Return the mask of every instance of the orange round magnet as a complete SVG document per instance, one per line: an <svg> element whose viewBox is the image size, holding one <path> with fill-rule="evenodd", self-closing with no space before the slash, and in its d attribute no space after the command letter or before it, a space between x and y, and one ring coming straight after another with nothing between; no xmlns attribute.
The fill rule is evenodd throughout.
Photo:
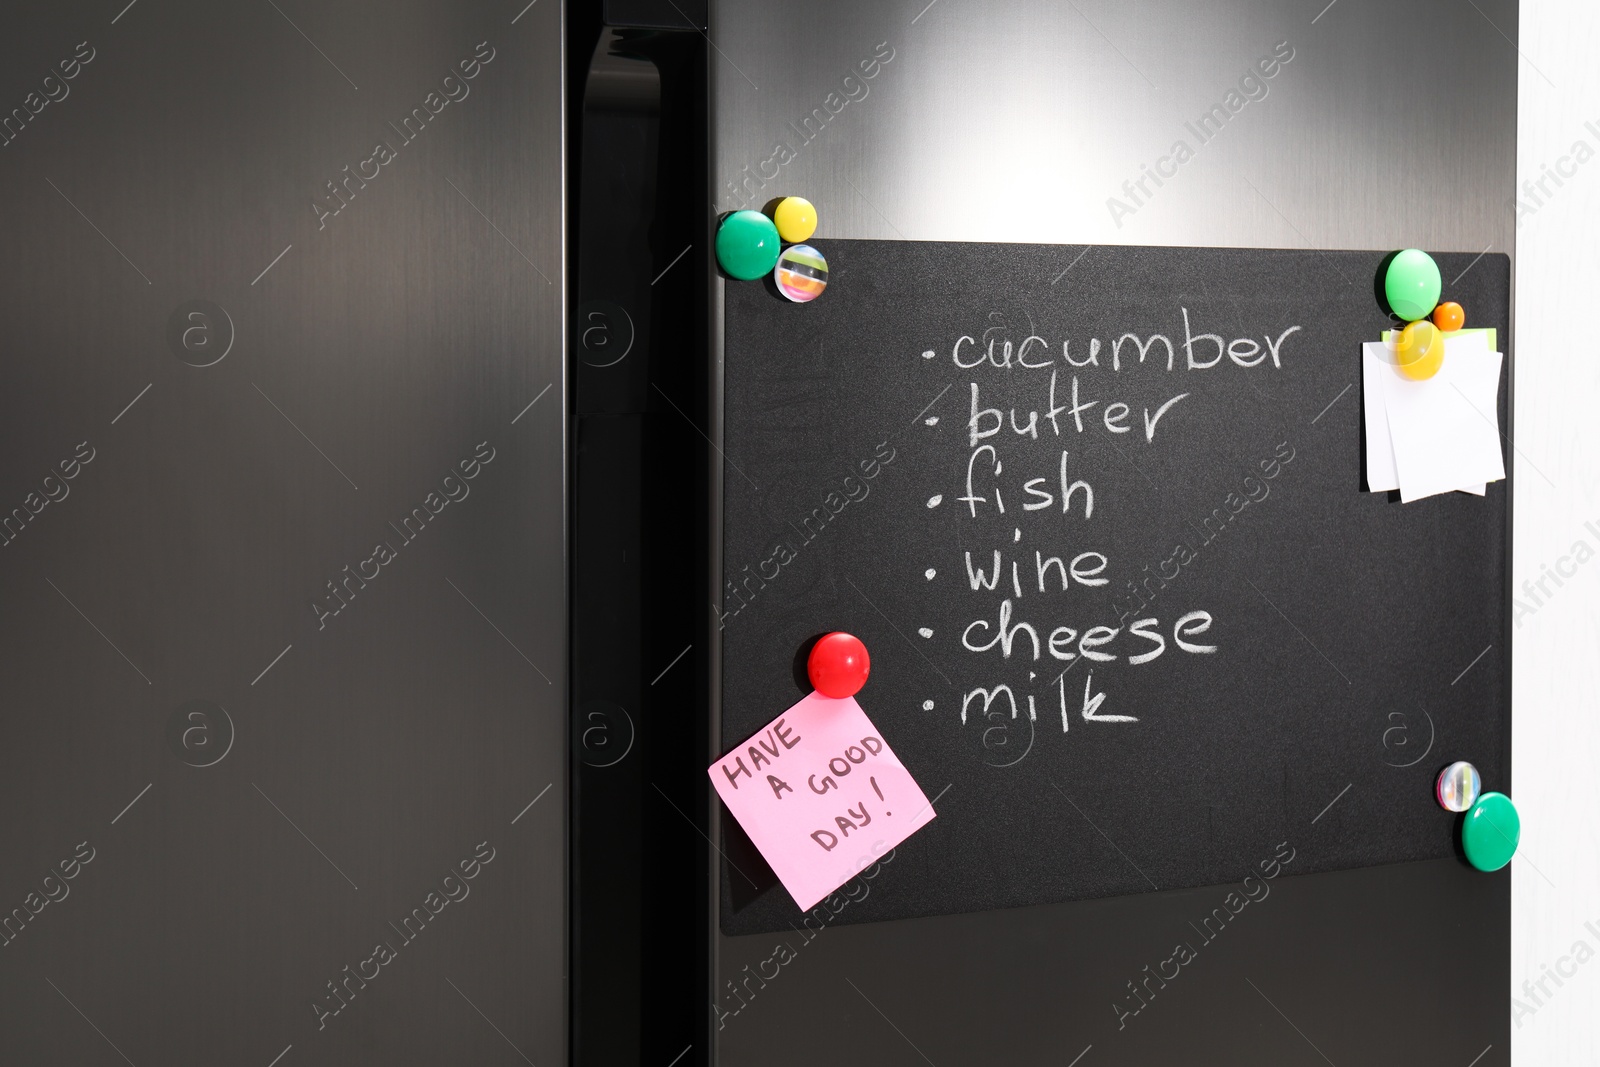
<svg viewBox="0 0 1600 1067"><path fill-rule="evenodd" d="M1441 331L1452 332L1462 328L1465 320L1464 311L1459 303L1451 301L1440 303L1434 310L1432 317L1434 323Z"/></svg>

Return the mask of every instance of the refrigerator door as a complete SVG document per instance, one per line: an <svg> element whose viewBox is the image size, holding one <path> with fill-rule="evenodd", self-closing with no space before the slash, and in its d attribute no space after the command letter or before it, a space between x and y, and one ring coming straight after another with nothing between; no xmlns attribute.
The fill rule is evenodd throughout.
<svg viewBox="0 0 1600 1067"><path fill-rule="evenodd" d="M0 1061L23 1064L317 1065L559 1062L566 1056L566 429L562 4L306 2L31 2L8 4L0 40L3 219L5 357L0 362L0 505L16 521L0 552L5 744L0 752Z"/></svg>
<svg viewBox="0 0 1600 1067"><path fill-rule="evenodd" d="M1517 60L1515 0L1487 0L1465 8L1438 0L1372 6L1228 0L1212 3L1022 0L786 4L715 0L711 10L712 197L718 212L761 206L778 195L805 195L819 208L819 247L830 238L1365 249L1404 247L1513 253ZM1456 859L1279 879L1267 902L1213 944L1193 929L1225 895L1217 888L736 938L712 932L715 972L707 997L715 1062L730 1067L831 1063L1051 1063L1056 1064L1509 1062L1509 877L1465 877ZM1184 940L1201 947L1173 980L1168 962ZM722 320L715 282L710 320L715 340ZM1384 760L1382 738L1372 737L1372 760Z"/></svg>

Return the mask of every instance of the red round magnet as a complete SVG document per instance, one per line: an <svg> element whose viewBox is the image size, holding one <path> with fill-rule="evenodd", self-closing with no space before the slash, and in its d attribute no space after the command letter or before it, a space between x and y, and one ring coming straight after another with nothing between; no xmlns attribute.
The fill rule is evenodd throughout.
<svg viewBox="0 0 1600 1067"><path fill-rule="evenodd" d="M810 680L817 691L827 697L839 699L855 695L867 682L870 670L870 660L864 644L855 636L842 632L831 632L819 639L809 655L807 667Z"/></svg>

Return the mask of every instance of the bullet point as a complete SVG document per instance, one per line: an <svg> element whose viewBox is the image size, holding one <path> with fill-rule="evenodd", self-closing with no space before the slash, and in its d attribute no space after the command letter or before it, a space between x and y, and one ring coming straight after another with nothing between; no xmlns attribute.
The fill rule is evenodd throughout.
<svg viewBox="0 0 1600 1067"><path fill-rule="evenodd" d="M934 416L926 419L924 424L931 427L937 424L939 420L938 416Z"/></svg>
<svg viewBox="0 0 1600 1067"><path fill-rule="evenodd" d="M930 509L935 508L942 502L942 494L937 494L929 499L926 506Z"/></svg>
<svg viewBox="0 0 1600 1067"><path fill-rule="evenodd" d="M934 350L927 350L922 353L922 358L926 359L930 359L934 358L935 354Z"/></svg>
<svg viewBox="0 0 1600 1067"><path fill-rule="evenodd" d="M937 572L934 568L928 568L925 572L925 578L930 581L935 577Z"/></svg>
<svg viewBox="0 0 1600 1067"><path fill-rule="evenodd" d="M926 711L930 711L934 709L934 702L931 700L925 700L922 705L922 709Z"/></svg>
<svg viewBox="0 0 1600 1067"><path fill-rule="evenodd" d="M933 630L925 627L918 630L920 636L926 639L933 637Z"/></svg>

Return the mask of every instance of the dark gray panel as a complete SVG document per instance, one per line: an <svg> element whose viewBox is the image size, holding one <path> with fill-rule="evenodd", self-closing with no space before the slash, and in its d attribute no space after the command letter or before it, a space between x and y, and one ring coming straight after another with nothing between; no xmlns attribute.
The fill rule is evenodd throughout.
<svg viewBox="0 0 1600 1067"><path fill-rule="evenodd" d="M16 105L85 39L94 57L0 154L8 357L0 367L0 508L19 507L83 441L94 454L0 553L9 738L0 768L4 908L21 907L49 868L86 840L95 857L0 953L4 1059L32 1063L488 1063L560 1060L565 1050L565 432L561 5L271 2L226 5L121 1L13 11L0 51L0 100ZM369 974L335 1015L328 987L348 967ZM326 183L360 172L380 141L390 150L334 200ZM415 907L431 917L411 941L396 929ZM475 878L442 882L465 859ZM393 960L362 964L385 942Z"/></svg>

